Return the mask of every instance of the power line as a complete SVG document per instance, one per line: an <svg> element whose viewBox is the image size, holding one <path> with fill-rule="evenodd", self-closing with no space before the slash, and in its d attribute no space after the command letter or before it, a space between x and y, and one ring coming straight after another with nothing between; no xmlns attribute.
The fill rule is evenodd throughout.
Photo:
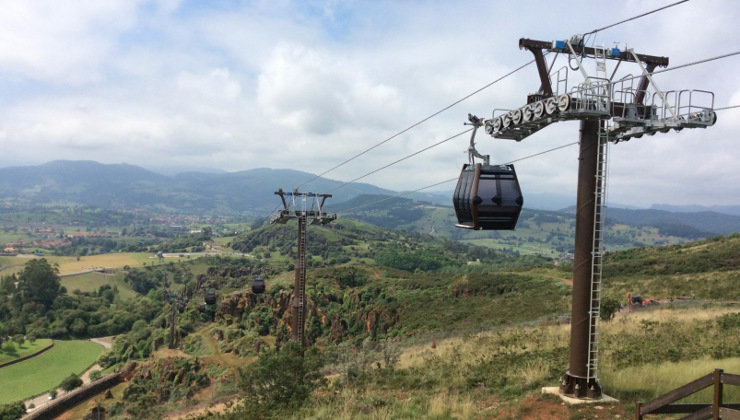
<svg viewBox="0 0 740 420"><path fill-rule="evenodd" d="M344 161L304 182L297 187L298 188L311 182L336 169L369 152L403 134L433 118L486 89L535 62L531 60L526 63L518 67L495 80L489 83L461 98L449 105L437 111L423 119L394 134L393 135L378 143L349 158Z"/></svg>
<svg viewBox="0 0 740 420"><path fill-rule="evenodd" d="M446 111L464 101L497 83L533 63L536 60L531 60L493 81L476 90L434 113L368 148L315 176L304 182L295 188L299 188L310 183L342 166L388 142ZM629 18L628 18L603 27L595 29L585 34L588 35L652 14L666 9L690 1L688 0L682 0ZM337 189L344 187L347 184L370 175L370 173L362 176L354 180L341 185ZM376 172L386 167L374 171Z"/></svg>
<svg viewBox="0 0 740 420"><path fill-rule="evenodd" d="M353 179L342 184L331 191L332 192L336 191L351 183L355 182L361 179L378 172L403 161L415 156L423 152L431 149L445 143L449 141L473 130L474 129L470 128L431 145L405 156L399 159L374 170Z"/></svg>
<svg viewBox="0 0 740 420"><path fill-rule="evenodd" d="M714 111L720 111L737 108L740 108L740 105L733 105L731 106L727 106L719 108L714 108Z"/></svg>
<svg viewBox="0 0 740 420"><path fill-rule="evenodd" d="M735 52L728 53L721 55L705 59L698 60L673 67L668 68L654 71L650 74L653 75L663 73L683 68L705 63L725 58L733 56L740 54L740 51L733 51ZM636 76L632 78L640 77L641 76Z"/></svg>
<svg viewBox="0 0 740 420"><path fill-rule="evenodd" d="M342 188L351 183L371 175L419 154L423 152L455 138L472 130L471 128L460 133L454 135L446 139L434 144L374 170L352 180L344 183L337 187L332 192ZM657 71L654 71L653 74L657 74L692 66L709 62L729 57L740 54L740 51L724 54L683 64L678 66ZM512 161L511 163L536 156L566 147L577 143L578 142L565 145L530 156L529 156ZM721 110L733 108L740 106L731 106L733 107L720 108L715 110ZM633 78L641 77L639 76L634 76ZM320 177L320 175L313 179Z"/></svg>
<svg viewBox="0 0 740 420"><path fill-rule="evenodd" d="M360 205L346 210L339 214L347 214L355 210L365 207L378 204L392 199L397 198L405 194L411 194L440 185L455 181L459 178L455 177L429 185L410 191L405 191L392 196L387 197L376 201Z"/></svg>
<svg viewBox="0 0 740 420"><path fill-rule="evenodd" d="M635 20L654 13L661 11L680 4L688 2L690 0L682 0L650 11L649 11L620 21L591 31L584 34L584 36L590 35L619 25L630 21Z"/></svg>
<svg viewBox="0 0 740 420"><path fill-rule="evenodd" d="M417 192L450 182L458 180L458 177L455 177L416 189L416 190L402 192L395 195L383 199L368 203L345 210L342 214L347 214L352 211L361 208L381 203L405 194L411 194ZM518 158L510 161L504 164L510 164L539 156L571 146L579 143L577 140L576 142L572 142L536 153Z"/></svg>

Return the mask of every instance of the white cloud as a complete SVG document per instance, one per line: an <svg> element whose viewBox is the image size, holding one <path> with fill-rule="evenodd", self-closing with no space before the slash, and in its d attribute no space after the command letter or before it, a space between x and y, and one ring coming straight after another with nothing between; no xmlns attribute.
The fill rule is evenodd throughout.
<svg viewBox="0 0 740 420"><path fill-rule="evenodd" d="M573 1L546 10L546 23L539 3L486 1L461 4L431 1L407 2L264 1L237 3L123 0L65 2L39 1L3 1L0 17L0 143L2 163L38 163L55 159L92 159L104 162L125 162L151 167L214 167L239 171L255 167L285 167L319 173L415 123L530 60L531 54L516 47L519 37L548 40L565 38L658 7L641 2ZM610 198L617 203L648 205L657 201L673 203L737 204L740 191L739 148L735 147L740 109L721 111L716 127L639 138L612 148ZM736 27L740 11L731 0L688 3L597 33L597 41L611 47L614 40L648 54L669 56L673 66L730 51L739 41ZM532 65L326 176L347 181L461 131L468 112L487 117L493 108L518 108L539 85L536 69ZM458 175L469 138L463 136L362 180L395 190L412 190ZM740 104L740 85L735 75L740 57L732 58L657 75L656 80L663 89L701 88L716 92L716 106ZM527 192L574 193L578 151L576 146L517 163L517 169ZM493 139L479 132L479 149L497 161L510 160L577 140L578 123L558 123L521 142ZM619 74L639 71L624 62ZM572 83L581 77L571 72Z"/></svg>

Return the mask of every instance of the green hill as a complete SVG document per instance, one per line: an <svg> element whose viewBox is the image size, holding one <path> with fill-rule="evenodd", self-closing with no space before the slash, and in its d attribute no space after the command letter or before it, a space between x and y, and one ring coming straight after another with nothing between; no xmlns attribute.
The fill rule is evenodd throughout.
<svg viewBox="0 0 740 420"><path fill-rule="evenodd" d="M605 260L604 273L605 287L609 292L624 297L629 292L657 299L668 299L676 297L694 297L698 299L740 301L740 233L728 236L719 237L673 246L639 248L608 254Z"/></svg>
<svg viewBox="0 0 740 420"><path fill-rule="evenodd" d="M455 227L456 219L452 208L413 200L407 198L371 195L363 195L332 207L342 218L350 218L386 228L426 234L511 252L557 258L572 258L575 218L572 210L550 211L523 208L515 231L472 231ZM653 210L608 209L605 236L607 251L649 246L679 244L700 238L732 233L740 231L740 217L710 213L699 216L692 213L675 213Z"/></svg>

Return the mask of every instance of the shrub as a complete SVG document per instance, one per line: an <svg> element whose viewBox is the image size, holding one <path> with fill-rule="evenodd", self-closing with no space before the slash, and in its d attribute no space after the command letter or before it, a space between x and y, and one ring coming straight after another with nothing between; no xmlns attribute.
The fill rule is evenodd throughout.
<svg viewBox="0 0 740 420"><path fill-rule="evenodd" d="M602 320L607 321L611 320L615 315L619 309L620 304L618 300L614 298L604 298L601 302L600 316Z"/></svg>
<svg viewBox="0 0 740 420"><path fill-rule="evenodd" d="M17 354L16 347L15 343L9 340L5 341L2 345L2 351L8 354L13 355Z"/></svg>
<svg viewBox="0 0 740 420"><path fill-rule="evenodd" d="M83 383L82 381L76 374L72 373L60 383L59 387L66 391L70 391L82 385Z"/></svg>
<svg viewBox="0 0 740 420"><path fill-rule="evenodd" d="M300 343L293 341L289 341L279 350L271 350L261 353L257 361L240 371L240 387L247 393L243 405L248 408L249 414L261 418L268 417L270 413L280 409L300 407L316 388L324 384L325 380L319 371L322 365L322 359L316 348L312 348L303 353Z"/></svg>
<svg viewBox="0 0 740 420"><path fill-rule="evenodd" d="M94 381L100 379L102 376L102 371L98 369L98 370L91 371L89 376L91 381Z"/></svg>
<svg viewBox="0 0 740 420"><path fill-rule="evenodd" d="M24 404L21 400L16 402L0 406L0 420L15 420L20 418L25 415L26 411Z"/></svg>

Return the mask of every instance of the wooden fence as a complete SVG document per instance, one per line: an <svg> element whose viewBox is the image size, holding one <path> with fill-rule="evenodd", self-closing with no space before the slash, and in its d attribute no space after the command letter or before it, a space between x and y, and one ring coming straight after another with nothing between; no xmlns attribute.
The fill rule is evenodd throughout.
<svg viewBox="0 0 740 420"><path fill-rule="evenodd" d="M649 414L670 414L691 413L681 420L696 420L721 419L740 420L740 403L723 403L723 385L740 385L740 375L724 373L722 369L715 369L714 372L693 381L646 403L636 402L636 420L643 420L643 416ZM714 386L713 403L681 404L672 403L711 386Z"/></svg>

